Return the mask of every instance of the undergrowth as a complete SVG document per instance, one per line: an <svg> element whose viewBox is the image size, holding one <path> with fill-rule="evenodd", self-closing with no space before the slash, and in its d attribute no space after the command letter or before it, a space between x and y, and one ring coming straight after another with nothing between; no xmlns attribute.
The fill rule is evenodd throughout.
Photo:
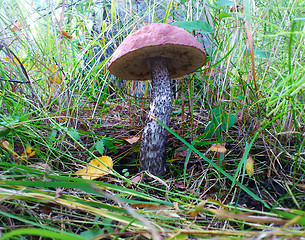
<svg viewBox="0 0 305 240"><path fill-rule="evenodd" d="M244 1L239 3L223 0L215 1L96 1L35 2L1 1L0 88L0 233L1 239L57 239L139 239L248 238L255 239L304 237L305 198L304 159L305 132L304 5L301 1ZM206 66L194 73L172 81L173 93L173 106L168 140L167 173L162 178L138 170L139 142L149 104L150 82L121 81L110 74L107 65L113 51L127 35L142 26L152 22L176 23L193 33L204 46L208 59ZM110 156L114 164L113 170L101 178L94 180L83 179L74 172L88 165L91 160L101 156ZM225 153L215 152L213 145L225 147Z"/></svg>

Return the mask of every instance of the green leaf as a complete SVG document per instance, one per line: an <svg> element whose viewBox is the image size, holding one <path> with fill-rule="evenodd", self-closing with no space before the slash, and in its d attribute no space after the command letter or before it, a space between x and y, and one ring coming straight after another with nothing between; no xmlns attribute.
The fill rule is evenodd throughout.
<svg viewBox="0 0 305 240"><path fill-rule="evenodd" d="M47 138L47 141L49 145L52 145L55 140L56 140L57 130L56 129L52 129L52 130L49 134Z"/></svg>
<svg viewBox="0 0 305 240"><path fill-rule="evenodd" d="M100 235L104 234L104 229L100 229L99 227L95 227L93 228L88 230L81 233L80 236L85 238L88 239L92 239L97 236Z"/></svg>
<svg viewBox="0 0 305 240"><path fill-rule="evenodd" d="M6 128L1 130L0 131L0 137L4 137L8 135L11 130L10 128Z"/></svg>
<svg viewBox="0 0 305 240"><path fill-rule="evenodd" d="M211 33L212 31L212 27L206 22L199 20L195 20L197 21L178 21L173 23L173 25L183 28L188 31L199 30L197 31L202 31L202 33Z"/></svg>
<svg viewBox="0 0 305 240"><path fill-rule="evenodd" d="M68 128L67 131L67 132L70 136L71 137L75 139L76 141L80 141L80 136L76 129L72 128Z"/></svg>
<svg viewBox="0 0 305 240"><path fill-rule="evenodd" d="M220 133L220 129L224 131L228 131L226 130L229 129L237 122L237 115L235 114L229 114L223 109L219 106L217 106L211 110L212 112L212 121L209 122L205 128L206 138L211 138L216 132L216 135ZM221 128L217 127L221 124Z"/></svg>
<svg viewBox="0 0 305 240"><path fill-rule="evenodd" d="M253 49L254 55L264 58L268 58L270 57L270 53L261 49L253 47ZM247 48L247 54L250 54L249 48Z"/></svg>
<svg viewBox="0 0 305 240"><path fill-rule="evenodd" d="M235 5L234 4L234 2L229 0L218 0L214 3L220 7L231 6Z"/></svg>
<svg viewBox="0 0 305 240"><path fill-rule="evenodd" d="M228 12L222 11L218 14L218 19L219 17L221 21L223 18L232 17L232 15L227 13Z"/></svg>
<svg viewBox="0 0 305 240"><path fill-rule="evenodd" d="M117 148L116 150L115 146L111 141L103 139L104 146L108 148L111 152L116 153L117 153Z"/></svg>
<svg viewBox="0 0 305 240"><path fill-rule="evenodd" d="M102 155L103 155L104 151L104 144L103 140L99 140L101 141L98 141L95 143L95 147L98 152Z"/></svg>
<svg viewBox="0 0 305 240"><path fill-rule="evenodd" d="M113 233L115 230L113 227L113 220L109 218L104 218L102 221L102 225L103 225L105 230L109 233Z"/></svg>
<svg viewBox="0 0 305 240"><path fill-rule="evenodd" d="M230 129L237 121L237 116L236 114L232 114L230 115L226 113L224 113L224 118L222 122L222 130L225 131L228 129Z"/></svg>
<svg viewBox="0 0 305 240"><path fill-rule="evenodd" d="M180 234L173 236L175 237L169 238L172 240L187 240L188 239L188 235L186 234L180 233Z"/></svg>
<svg viewBox="0 0 305 240"><path fill-rule="evenodd" d="M122 172L126 178L127 176L128 178L129 174L128 169L123 169Z"/></svg>

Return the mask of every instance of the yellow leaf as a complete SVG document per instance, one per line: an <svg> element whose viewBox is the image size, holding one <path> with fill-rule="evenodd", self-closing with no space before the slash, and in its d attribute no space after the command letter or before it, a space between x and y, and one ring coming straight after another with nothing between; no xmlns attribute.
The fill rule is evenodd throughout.
<svg viewBox="0 0 305 240"><path fill-rule="evenodd" d="M62 80L62 76L60 72L60 71L55 64L51 64L49 67L49 68L52 73L48 78L48 79L52 84L55 80L57 82L55 83L61 84Z"/></svg>
<svg viewBox="0 0 305 240"><path fill-rule="evenodd" d="M252 176L254 169L254 161L252 157L250 156L249 156L246 161L246 171L250 177L251 176Z"/></svg>
<svg viewBox="0 0 305 240"><path fill-rule="evenodd" d="M22 64L23 60L22 58L18 58L14 57L14 62L20 65L19 62L19 60ZM13 63L12 59L9 57L4 57L4 61L5 60L10 63Z"/></svg>
<svg viewBox="0 0 305 240"><path fill-rule="evenodd" d="M113 166L113 162L111 158L107 156L101 156L103 157L98 157L98 159L93 159L86 168L81 169L76 172L77 175L81 175L82 178L89 180L93 180L99 178L112 172Z"/></svg>
<svg viewBox="0 0 305 240"><path fill-rule="evenodd" d="M31 146L26 146L25 152L26 156L30 157L35 155L36 153Z"/></svg>

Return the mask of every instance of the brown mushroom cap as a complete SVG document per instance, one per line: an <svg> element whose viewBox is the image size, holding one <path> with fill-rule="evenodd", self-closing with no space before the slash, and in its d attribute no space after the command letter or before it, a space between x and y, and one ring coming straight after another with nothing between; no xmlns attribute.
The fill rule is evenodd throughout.
<svg viewBox="0 0 305 240"><path fill-rule="evenodd" d="M151 72L149 58L156 57L162 57L166 58L169 72L171 78L175 78L194 72L205 64L206 56L204 49L194 36L185 30L179 27L173 25L161 23L153 23L145 26L127 36L113 54L109 66L109 71L114 75L123 80L147 80L151 79Z"/></svg>

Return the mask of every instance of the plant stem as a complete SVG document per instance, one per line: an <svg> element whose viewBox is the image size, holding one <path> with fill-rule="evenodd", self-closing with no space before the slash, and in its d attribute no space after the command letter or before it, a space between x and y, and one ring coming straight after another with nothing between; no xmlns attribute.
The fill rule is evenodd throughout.
<svg viewBox="0 0 305 240"><path fill-rule="evenodd" d="M164 175L166 168L166 152L168 131L155 120L156 118L168 127L170 120L172 102L172 90L170 84L170 77L165 58L156 57L151 59L150 58L152 81L152 98L150 106L149 116L148 116L142 137L140 149L140 158L139 162L140 170L144 171L146 170L155 175L159 176Z"/></svg>

